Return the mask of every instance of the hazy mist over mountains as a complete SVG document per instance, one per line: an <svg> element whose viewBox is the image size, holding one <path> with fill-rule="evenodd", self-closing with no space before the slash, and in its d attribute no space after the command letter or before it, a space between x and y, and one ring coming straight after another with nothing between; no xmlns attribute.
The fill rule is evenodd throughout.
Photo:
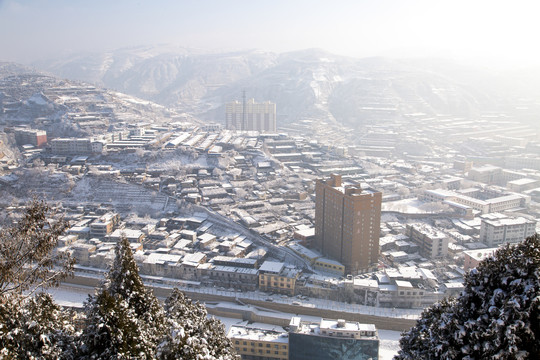
<svg viewBox="0 0 540 360"><path fill-rule="evenodd" d="M242 91L259 101L269 100L278 104L278 121L282 124L304 119L322 118L355 128L371 121L396 118L405 114L422 113L431 115L440 114L469 118L485 112L504 112L514 115L519 120L528 121L532 115L540 113L540 104L532 100L540 91L539 73L528 71L500 71L488 70L439 59L413 59L403 60L375 57L360 59L336 55L319 49L310 49L278 54L259 50L250 50L234 52L210 52L170 46L150 46L121 49L109 52L80 55L33 63L35 67L62 78L80 80L135 96L183 111L193 112L204 120L221 122L224 103L241 99Z"/></svg>
<svg viewBox="0 0 540 360"><path fill-rule="evenodd" d="M247 97L260 101L271 101L278 104L278 128L304 120L319 124L328 123L360 130L366 125L382 124L416 114L432 117L436 120L437 116L471 119L500 114L535 127L540 110L540 84L538 72L527 70L490 70L441 59L399 59L379 57L355 58L336 55L320 49L308 49L282 53L254 50L230 52L212 52L166 45L125 48L109 52L80 54L32 63L32 67L10 63L2 63L0 67L2 77L35 72L53 75L59 79L88 82L104 89L110 89L156 103L205 122L224 123L224 103L241 99L244 89ZM38 89L29 87L27 99Z"/></svg>

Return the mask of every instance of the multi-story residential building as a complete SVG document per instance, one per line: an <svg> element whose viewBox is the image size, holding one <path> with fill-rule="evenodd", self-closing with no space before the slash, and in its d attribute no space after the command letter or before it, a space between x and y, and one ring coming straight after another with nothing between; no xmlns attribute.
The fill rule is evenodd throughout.
<svg viewBox="0 0 540 360"><path fill-rule="evenodd" d="M47 143L47 135L46 131L30 129L16 129L15 132L15 138L17 145L24 145L29 144L33 145L37 147L41 147Z"/></svg>
<svg viewBox="0 0 540 360"><path fill-rule="evenodd" d="M512 217L499 213L492 213L481 216L480 241L490 247L497 246L506 243L516 243L522 241L526 238L535 234L536 221L524 218L525 217Z"/></svg>
<svg viewBox="0 0 540 360"><path fill-rule="evenodd" d="M296 281L300 275L300 271L294 267L287 266L282 262L265 261L259 269L259 289L263 291L269 291L289 295L295 295Z"/></svg>
<svg viewBox="0 0 540 360"><path fill-rule="evenodd" d="M505 166L509 168L516 169L529 169L540 170L540 157L535 154L524 154L517 156L509 156L505 157Z"/></svg>
<svg viewBox="0 0 540 360"><path fill-rule="evenodd" d="M371 189L362 189L358 184L343 184L341 175L332 174L329 180L316 180L315 237L312 245L325 256L335 259L345 266L345 273L352 274L369 271L377 264L379 252L379 237L382 194Z"/></svg>
<svg viewBox="0 0 540 360"><path fill-rule="evenodd" d="M510 181L507 182L507 186L508 190L515 192L521 192L539 187L540 185L540 180L538 179L522 178L519 179Z"/></svg>
<svg viewBox="0 0 540 360"><path fill-rule="evenodd" d="M486 249L469 250L463 252L464 258L464 270L467 271L471 270L473 268L477 267L480 262L485 259L492 256L498 248L484 248Z"/></svg>
<svg viewBox="0 0 540 360"><path fill-rule="evenodd" d="M288 334L284 331L264 329L246 326L232 325L227 335L232 342L237 352L243 360L289 360L289 353Z"/></svg>
<svg viewBox="0 0 540 360"><path fill-rule="evenodd" d="M107 213L100 217L90 224L90 236L99 237L99 238L104 237L112 232L115 225L120 221L120 216L116 213Z"/></svg>
<svg viewBox="0 0 540 360"><path fill-rule="evenodd" d="M355 360L366 359L378 359L379 353L379 337L374 324L364 324L342 320L322 319L318 323L307 322L303 322L300 317L293 317L289 325L289 360L296 360L341 359Z"/></svg>
<svg viewBox="0 0 540 360"><path fill-rule="evenodd" d="M471 208L484 214L518 208L527 206L530 201L530 196L521 194L510 193L504 194L501 196L491 198L484 200L473 197L449 190L436 189L434 190L425 190L420 199L426 201L432 202L437 201L443 202L453 207L460 206Z"/></svg>
<svg viewBox="0 0 540 360"><path fill-rule="evenodd" d="M236 101L226 104L226 128L232 130L245 131L276 132L276 104L271 102L255 103L254 99L249 99L251 100L240 102Z"/></svg>
<svg viewBox="0 0 540 360"><path fill-rule="evenodd" d="M393 280L391 284L379 284L378 291L376 299L379 306L384 307L411 308L423 308L431 305L440 299L439 295L430 291L428 291L424 288L415 287L410 281L398 280Z"/></svg>
<svg viewBox="0 0 540 360"><path fill-rule="evenodd" d="M445 257L448 253L448 237L443 233L426 224L408 224L406 227L406 235L419 247L419 251L422 256L432 259Z"/></svg>
<svg viewBox="0 0 540 360"><path fill-rule="evenodd" d="M468 172L468 179L475 181L481 182L487 184L495 184L499 183L502 177L502 168L490 165L483 165L485 166L471 168Z"/></svg>
<svg viewBox="0 0 540 360"><path fill-rule="evenodd" d="M50 141L51 151L55 154L83 154L100 153L103 151L104 145L103 141L95 141L89 138L57 138Z"/></svg>
<svg viewBox="0 0 540 360"><path fill-rule="evenodd" d="M206 271L207 276L215 283L226 288L232 288L247 291L251 291L256 290L258 281L258 270L253 268L238 267L218 265L211 265Z"/></svg>
<svg viewBox="0 0 540 360"><path fill-rule="evenodd" d="M305 259L309 261L312 266L316 269L339 276L345 276L345 267L340 263L338 261L323 257L317 252L311 249L305 247L299 243L294 243L292 242L288 244L288 247L300 256Z"/></svg>

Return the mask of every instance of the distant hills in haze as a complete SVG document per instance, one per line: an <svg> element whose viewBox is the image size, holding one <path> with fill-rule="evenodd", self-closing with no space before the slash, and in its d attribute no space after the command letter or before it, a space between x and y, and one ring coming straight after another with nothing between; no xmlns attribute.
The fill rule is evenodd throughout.
<svg viewBox="0 0 540 360"><path fill-rule="evenodd" d="M169 46L127 48L105 53L81 55L35 63L35 68L47 71L59 77L84 81L194 114L204 120L223 122L223 104L233 100L241 100L243 90L257 101L269 100L278 104L278 123L284 124L305 119L322 119L355 128L364 124L395 119L407 114L446 115L471 118L487 112L504 113L519 120L530 121L540 115L540 104L536 100L540 94L540 77L537 72L497 72L464 66L447 61L432 59L399 60L382 58L370 58L358 59L339 56L317 49L311 49L279 54L255 50L221 53L211 53Z"/></svg>

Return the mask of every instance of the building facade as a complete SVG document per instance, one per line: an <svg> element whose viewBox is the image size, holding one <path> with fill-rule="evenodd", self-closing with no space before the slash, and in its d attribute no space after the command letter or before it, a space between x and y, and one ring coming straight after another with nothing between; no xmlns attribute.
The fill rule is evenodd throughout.
<svg viewBox="0 0 540 360"><path fill-rule="evenodd" d="M303 322L300 317L292 317L289 327L289 360L296 360L343 359L353 360L378 359L379 355L379 340L377 330L373 324L364 324L342 320L321 319L319 323Z"/></svg>
<svg viewBox="0 0 540 360"><path fill-rule="evenodd" d="M527 219L523 217L510 217L500 213L492 213L481 216L480 241L490 247L498 246L505 243L515 243L523 241L526 238L535 234L536 221Z"/></svg>
<svg viewBox="0 0 540 360"><path fill-rule="evenodd" d="M420 255L430 259L447 257L448 251L448 237L443 233L426 224L408 224L406 228L406 234L419 248Z"/></svg>
<svg viewBox="0 0 540 360"><path fill-rule="evenodd" d="M268 292L274 292L291 296L295 295L296 282L300 275L300 271L293 267L287 266L282 262L265 261L259 269L259 289Z"/></svg>
<svg viewBox="0 0 540 360"><path fill-rule="evenodd" d="M227 335L233 344L237 352L243 360L287 360L289 357L289 352L288 335L285 331L264 329L246 326L232 325Z"/></svg>
<svg viewBox="0 0 540 360"><path fill-rule="evenodd" d="M101 141L95 141L89 138L59 138L51 140L50 144L51 148L51 152L55 154L65 154L70 155L79 154L83 154L102 153L105 144Z"/></svg>
<svg viewBox="0 0 540 360"><path fill-rule="evenodd" d="M33 145L37 147L41 147L47 143L47 133L41 130L25 129L15 130L15 138L17 145L24 145L29 144Z"/></svg>
<svg viewBox="0 0 540 360"><path fill-rule="evenodd" d="M234 101L226 104L226 128L231 130L244 131L276 132L276 104L271 102L255 103L254 98L243 102Z"/></svg>
<svg viewBox="0 0 540 360"><path fill-rule="evenodd" d="M498 248L487 248L485 249L471 250L463 252L464 258L464 265L463 267L466 272L478 266L480 262L489 257L493 256Z"/></svg>
<svg viewBox="0 0 540 360"><path fill-rule="evenodd" d="M345 273L352 274L370 271L378 263L380 225L382 194L373 190L363 189L358 185L343 185L341 175L334 174L327 180L317 180L316 188L315 235L313 246L325 256L338 261L345 266Z"/></svg>

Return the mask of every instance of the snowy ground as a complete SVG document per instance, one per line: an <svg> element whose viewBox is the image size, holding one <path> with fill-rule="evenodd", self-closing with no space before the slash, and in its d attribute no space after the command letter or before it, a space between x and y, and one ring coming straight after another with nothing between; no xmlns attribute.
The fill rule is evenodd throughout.
<svg viewBox="0 0 540 360"><path fill-rule="evenodd" d="M84 303L87 299L89 294L93 293L93 289L86 287L81 286L73 285L62 284L60 287L47 289L47 292L52 295L55 300L58 304L62 306L66 306L76 308L82 308Z"/></svg>
<svg viewBox="0 0 540 360"><path fill-rule="evenodd" d="M399 349L399 345L400 333L399 331L383 330L378 330L379 334L380 341L379 348L379 360L390 360L398 353Z"/></svg>
<svg viewBox="0 0 540 360"><path fill-rule="evenodd" d="M382 211L394 211L404 213L413 214L417 214L426 213L426 211L422 210L420 207L425 204L425 203L415 198L407 199L395 201L386 202L382 203Z"/></svg>
<svg viewBox="0 0 540 360"><path fill-rule="evenodd" d="M232 288L227 289L220 287L216 288L212 287L188 288L184 288L173 279L158 277L160 282L153 282L147 277L143 277L146 284L155 288L170 288L177 287L182 290L214 295L225 296L231 298L246 299L260 301L265 301L314 308L333 310L392 318L397 318L417 320L423 309L381 308L356 304L352 304L324 299L314 298L298 299L300 298L275 294L271 295L267 293L258 291L246 292L239 292ZM93 289L69 284L63 284L61 288L73 288L76 293L82 291L88 293L93 291ZM97 275L81 274L84 276L91 276L102 277ZM58 290L54 289L51 292Z"/></svg>

